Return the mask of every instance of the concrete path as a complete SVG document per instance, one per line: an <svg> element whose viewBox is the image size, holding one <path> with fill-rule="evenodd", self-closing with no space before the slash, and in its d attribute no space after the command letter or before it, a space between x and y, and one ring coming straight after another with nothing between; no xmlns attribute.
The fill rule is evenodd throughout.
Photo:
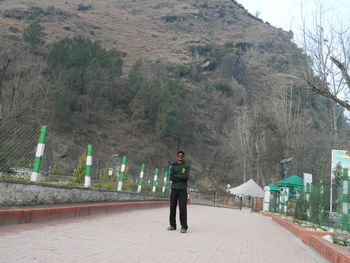
<svg viewBox="0 0 350 263"><path fill-rule="evenodd" d="M125 263L131 262L194 263L227 263L303 263L328 262L307 246L267 217L245 210L241 211L237 210L204 206L190 205L188 213L189 231L185 234L175 231L167 231L169 209L165 207L135 210L116 213L39 223L0 227L0 262L12 263L49 262L98 263L102 262Z"/></svg>

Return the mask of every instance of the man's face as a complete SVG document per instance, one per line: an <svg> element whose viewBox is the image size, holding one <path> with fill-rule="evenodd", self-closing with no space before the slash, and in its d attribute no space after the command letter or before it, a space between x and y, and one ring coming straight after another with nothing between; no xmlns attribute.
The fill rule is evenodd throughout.
<svg viewBox="0 0 350 263"><path fill-rule="evenodd" d="M180 154L177 154L176 161L177 159L177 163L183 163L185 158L185 157L182 153L178 153Z"/></svg>

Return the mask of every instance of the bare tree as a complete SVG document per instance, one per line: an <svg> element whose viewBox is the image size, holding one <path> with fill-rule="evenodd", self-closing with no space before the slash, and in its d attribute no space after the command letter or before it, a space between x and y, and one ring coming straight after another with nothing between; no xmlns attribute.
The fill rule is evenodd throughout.
<svg viewBox="0 0 350 263"><path fill-rule="evenodd" d="M42 72L44 71L44 64L41 57L38 57L31 54L21 45L17 46L11 45L10 41L3 41L0 46L0 61L5 61L0 64L0 119L11 118L17 118L25 115L27 119L34 118L39 119L42 113L46 113L42 104L48 103L49 89L47 82Z"/></svg>
<svg viewBox="0 0 350 263"><path fill-rule="evenodd" d="M251 131L252 125L252 121L249 110L248 106L244 106L240 112L235 119L233 127L226 127L226 134L227 136L226 141L228 146L231 150L231 154L236 157L239 164L237 171L243 178L243 182L247 181L248 178L253 178L252 164L253 162L253 143Z"/></svg>
<svg viewBox="0 0 350 263"><path fill-rule="evenodd" d="M327 9L322 1L317 1L318 8L309 16L302 10L302 40L299 44L303 49L305 53L306 62L301 63L303 70L303 75L307 88L325 97L330 98L333 102L331 115L332 123L332 146L337 146L338 138L338 133L337 120L342 113L337 106L337 104L350 111L350 106L349 102L346 98L350 91L349 61L350 49L350 27L345 28L341 19L339 19L332 9Z"/></svg>
<svg viewBox="0 0 350 263"><path fill-rule="evenodd" d="M282 158L293 156L295 160L294 165L299 172L303 156L305 142L304 138L305 138L304 134L307 128L311 123L308 122L301 108L301 94L296 92L296 80L287 78L278 81L272 82L270 87L271 89L270 95L268 102L269 107L267 107L269 113L274 119L277 132L280 142Z"/></svg>

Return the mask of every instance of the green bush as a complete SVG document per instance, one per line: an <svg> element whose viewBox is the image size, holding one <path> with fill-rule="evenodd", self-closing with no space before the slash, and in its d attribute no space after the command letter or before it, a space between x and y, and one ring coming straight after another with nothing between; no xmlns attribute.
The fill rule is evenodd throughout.
<svg viewBox="0 0 350 263"><path fill-rule="evenodd" d="M309 202L307 202L306 197L304 192L299 193L299 195L300 195L298 199L296 199L294 215L293 217L298 220L307 220L307 210L309 206Z"/></svg>
<svg viewBox="0 0 350 263"><path fill-rule="evenodd" d="M24 157L23 157L19 159L16 164L16 168L24 168L28 166L29 161Z"/></svg>
<svg viewBox="0 0 350 263"><path fill-rule="evenodd" d="M73 177L73 183L77 183L79 184L84 182L85 175L86 159L86 153L85 153L79 158L79 162L74 172Z"/></svg>
<svg viewBox="0 0 350 263"><path fill-rule="evenodd" d="M220 91L223 95L228 97L232 97L233 95L232 87L228 85L220 83L221 84L216 84L215 87L218 91Z"/></svg>
<svg viewBox="0 0 350 263"><path fill-rule="evenodd" d="M37 46L42 44L44 42L43 39L43 27L41 26L39 21L34 21L25 28L23 33L23 37L24 41L29 43L30 44L32 48L36 48Z"/></svg>
<svg viewBox="0 0 350 263"><path fill-rule="evenodd" d="M117 186L116 183L95 183L97 184L92 184L93 189L94 188L107 189L112 190L116 190Z"/></svg>
<svg viewBox="0 0 350 263"><path fill-rule="evenodd" d="M21 177L11 176L0 176L1 179L17 180L26 181L30 181L31 178L28 176Z"/></svg>
<svg viewBox="0 0 350 263"><path fill-rule="evenodd" d="M63 169L62 164L58 163L55 163L53 168L51 172L53 175L62 175L63 173Z"/></svg>
<svg viewBox="0 0 350 263"><path fill-rule="evenodd" d="M132 113L132 118L136 120L144 120L154 127L154 129L159 137L168 138L173 138L180 135L184 125L183 110L179 105L186 94L187 90L185 85L179 79L174 77L178 73L170 74L167 78L154 80L150 83L143 80L148 76L144 76L142 70L142 62L138 61L134 66L131 74L129 74L128 86L130 89L131 94L136 94L128 105Z"/></svg>

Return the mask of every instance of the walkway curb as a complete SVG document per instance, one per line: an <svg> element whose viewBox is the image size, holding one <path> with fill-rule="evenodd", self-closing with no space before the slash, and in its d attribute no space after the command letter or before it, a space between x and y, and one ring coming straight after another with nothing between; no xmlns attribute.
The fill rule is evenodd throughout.
<svg viewBox="0 0 350 263"><path fill-rule="evenodd" d="M350 252L346 251L342 248L335 245L325 240L318 236L312 236L312 234L309 238L309 245L313 248L321 255L325 258L329 260L333 263L350 263Z"/></svg>
<svg viewBox="0 0 350 263"><path fill-rule="evenodd" d="M333 263L350 263L350 252L323 239L322 236L327 235L333 235L332 233L324 232L318 232L307 230L291 222L284 220L281 215L277 214L272 214L264 212L261 212L262 215L272 217L273 222L274 221L294 234L306 244L311 247L315 250L321 255L325 258Z"/></svg>
<svg viewBox="0 0 350 263"><path fill-rule="evenodd" d="M46 221L50 220L68 218L91 215L101 213L109 213L127 209L144 208L155 207L165 205L169 205L169 201L145 201L143 202L125 202L107 203L79 204L57 205L34 207L0 207L0 226L30 223Z"/></svg>
<svg viewBox="0 0 350 263"><path fill-rule="evenodd" d="M310 240L308 239L312 236L319 236L321 237L325 235L332 235L332 233L324 232L319 232L308 230L305 229L291 222L287 221L282 218L278 216L273 216L272 219L277 223L291 232L302 240L305 244L310 245Z"/></svg>

